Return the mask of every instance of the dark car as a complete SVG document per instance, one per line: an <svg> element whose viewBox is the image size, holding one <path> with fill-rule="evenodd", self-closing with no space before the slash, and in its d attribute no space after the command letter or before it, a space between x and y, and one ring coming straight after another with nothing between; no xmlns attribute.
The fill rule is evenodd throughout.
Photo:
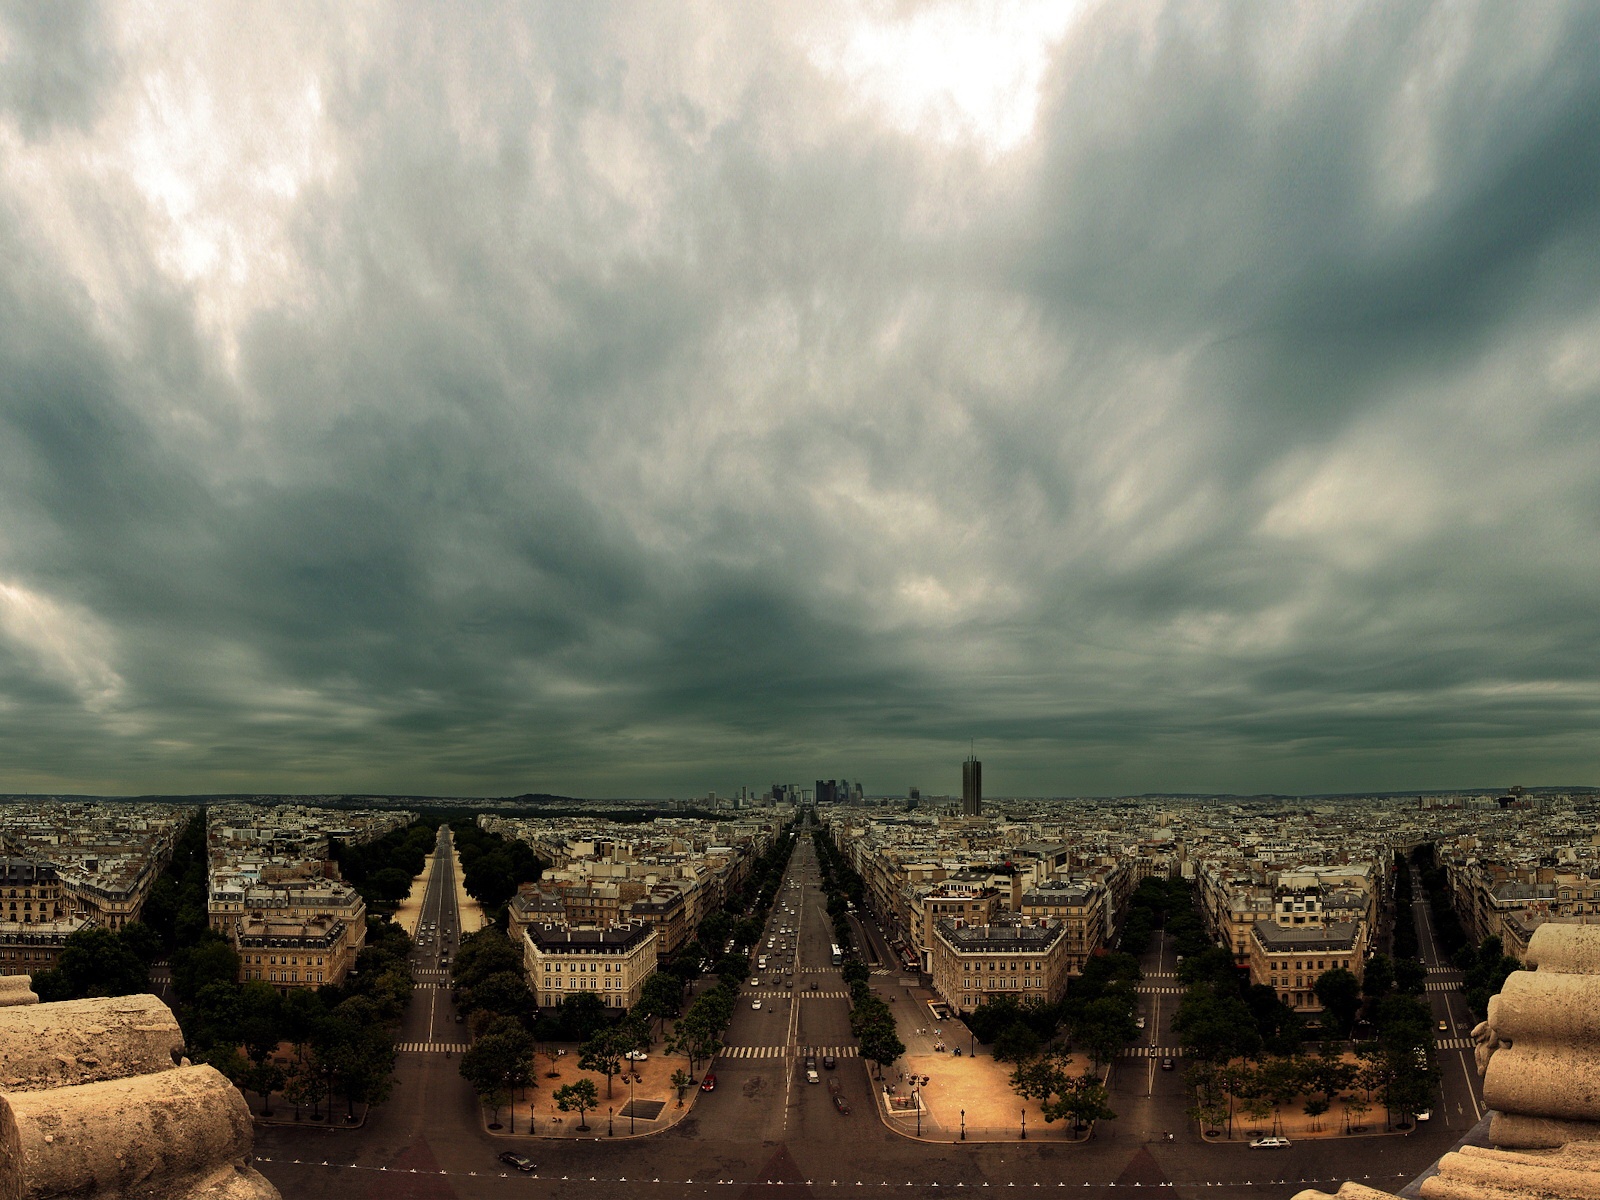
<svg viewBox="0 0 1600 1200"><path fill-rule="evenodd" d="M825 1069L833 1070L836 1066L836 1056L830 1053L823 1056L823 1065Z"/></svg>
<svg viewBox="0 0 1600 1200"><path fill-rule="evenodd" d="M1175 1065L1173 1059L1169 1057L1161 1059L1161 1069L1170 1071L1174 1069Z"/></svg>
<svg viewBox="0 0 1600 1200"><path fill-rule="evenodd" d="M523 1172L534 1172L537 1168L537 1164L525 1156L506 1150L498 1155L499 1161Z"/></svg>

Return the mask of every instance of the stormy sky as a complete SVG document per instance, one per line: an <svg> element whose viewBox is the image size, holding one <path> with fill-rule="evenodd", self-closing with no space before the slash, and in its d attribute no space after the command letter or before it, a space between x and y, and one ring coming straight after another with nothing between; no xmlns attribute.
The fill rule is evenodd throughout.
<svg viewBox="0 0 1600 1200"><path fill-rule="evenodd" d="M977 3L109 5L2 0L0 46L0 791L371 791L670 796L842 774L877 792L960 792L960 760L975 743L990 793L1061 795L1169 790L1309 792L1600 781L1600 8L1588 4Z"/></svg>

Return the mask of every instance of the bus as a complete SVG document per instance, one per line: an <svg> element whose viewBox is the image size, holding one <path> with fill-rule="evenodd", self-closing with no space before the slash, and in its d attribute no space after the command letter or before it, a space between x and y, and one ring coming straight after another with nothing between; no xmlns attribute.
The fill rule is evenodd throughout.
<svg viewBox="0 0 1600 1200"><path fill-rule="evenodd" d="M843 958L843 954L841 948L838 944L831 944L831 959L832 965L838 966L842 964Z"/></svg>

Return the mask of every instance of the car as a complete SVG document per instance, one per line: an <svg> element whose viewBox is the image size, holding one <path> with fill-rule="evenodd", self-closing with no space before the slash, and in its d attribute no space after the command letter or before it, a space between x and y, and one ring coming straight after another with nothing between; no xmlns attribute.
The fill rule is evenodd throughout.
<svg viewBox="0 0 1600 1200"><path fill-rule="evenodd" d="M759 978L752 977L750 981L750 986L755 987L760 987L760 982Z"/></svg>
<svg viewBox="0 0 1600 1200"><path fill-rule="evenodd" d="M831 1070L836 1067L836 1058L832 1053L823 1055L823 1065L825 1069Z"/></svg>
<svg viewBox="0 0 1600 1200"><path fill-rule="evenodd" d="M819 985L814 982L810 984L810 990L815 991L819 990Z"/></svg>
<svg viewBox="0 0 1600 1200"><path fill-rule="evenodd" d="M832 1098L836 1109L843 1115L849 1116L851 1111L843 1096L839 1094L835 1094Z"/></svg>
<svg viewBox="0 0 1600 1200"><path fill-rule="evenodd" d="M1414 1115L1417 1122L1422 1122L1431 1120L1431 1110L1425 1110Z"/></svg>
<svg viewBox="0 0 1600 1200"><path fill-rule="evenodd" d="M1250 1143L1250 1148L1288 1148L1291 1144L1288 1138L1276 1136L1254 1138Z"/></svg>
<svg viewBox="0 0 1600 1200"><path fill-rule="evenodd" d="M1146 1018L1142 1016L1138 1016L1136 1019L1136 1027L1141 1030L1146 1028Z"/></svg>
<svg viewBox="0 0 1600 1200"><path fill-rule="evenodd" d="M705 1092L711 1092L716 1090L717 1082L715 1074L708 1071L703 1078L700 1085L700 1089Z"/></svg>
<svg viewBox="0 0 1600 1200"><path fill-rule="evenodd" d="M752 1010L760 1010L762 1007L761 999L757 998L752 1001L751 1006Z"/></svg>
<svg viewBox="0 0 1600 1200"><path fill-rule="evenodd" d="M537 1164L526 1156L510 1151L503 1151L498 1156L498 1160L522 1172L532 1172L537 1170Z"/></svg>
<svg viewBox="0 0 1600 1200"><path fill-rule="evenodd" d="M649 1057L648 1052L641 1050L633 1050L625 1053L623 1057L628 1060L638 1062L648 1061Z"/></svg>
<svg viewBox="0 0 1600 1200"><path fill-rule="evenodd" d="M1449 1025L1448 1021L1444 1019L1440 1019L1437 1024L1437 1027L1440 1032L1447 1032L1449 1029Z"/></svg>
<svg viewBox="0 0 1600 1200"><path fill-rule="evenodd" d="M1161 1069L1170 1071L1175 1068L1174 1060L1171 1057L1161 1059Z"/></svg>

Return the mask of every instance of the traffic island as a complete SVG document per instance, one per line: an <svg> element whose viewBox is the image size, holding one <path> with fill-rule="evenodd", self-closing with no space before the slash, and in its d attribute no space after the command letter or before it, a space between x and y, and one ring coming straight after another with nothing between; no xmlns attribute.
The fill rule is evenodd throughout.
<svg viewBox="0 0 1600 1200"><path fill-rule="evenodd" d="M681 1104L672 1076L687 1069L687 1060L655 1052L643 1063L630 1063L628 1072L612 1077L609 1097L605 1075L577 1068L577 1047L561 1047L547 1059L549 1069L539 1073L538 1083L497 1110L486 1104L480 1109L484 1130L493 1135L522 1138L611 1139L652 1136L670 1129L689 1115L700 1092L701 1075L683 1089ZM595 1106L583 1112L561 1110L555 1096L564 1086L587 1080L595 1089Z"/></svg>

